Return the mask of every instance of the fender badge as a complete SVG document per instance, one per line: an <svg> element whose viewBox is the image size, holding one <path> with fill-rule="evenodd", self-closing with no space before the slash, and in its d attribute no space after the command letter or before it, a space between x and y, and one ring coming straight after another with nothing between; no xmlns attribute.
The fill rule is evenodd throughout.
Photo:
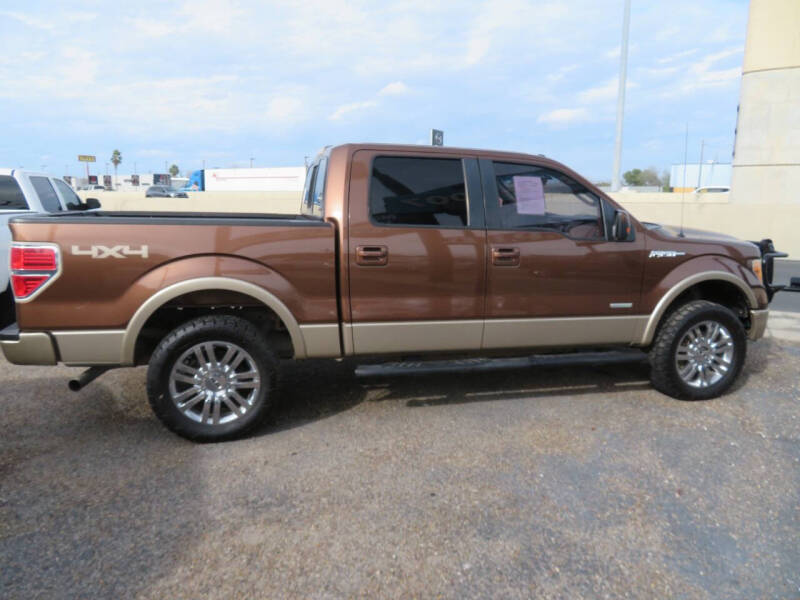
<svg viewBox="0 0 800 600"><path fill-rule="evenodd" d="M666 250L651 250L648 258L670 258L682 256L686 254L686 253L682 251Z"/></svg>

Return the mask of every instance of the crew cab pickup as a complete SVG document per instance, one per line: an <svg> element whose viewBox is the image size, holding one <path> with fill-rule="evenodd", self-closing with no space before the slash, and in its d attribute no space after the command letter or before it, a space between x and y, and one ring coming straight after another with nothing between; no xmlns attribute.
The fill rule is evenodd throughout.
<svg viewBox="0 0 800 600"><path fill-rule="evenodd" d="M94 212L16 217L12 221L11 265L18 321L2 333L0 343L9 361L19 364L90 366L76 389L106 368L148 364L147 394L155 413L170 430L193 440L218 440L238 435L258 422L270 406L279 360L357 356L486 355L629 346L648 351L654 387L676 398L703 399L723 394L741 371L749 339L760 339L766 328L774 251L768 239L758 244L720 235L642 223L580 175L549 158L518 153L397 145L351 144L324 149L310 166L299 212L296 216Z"/></svg>

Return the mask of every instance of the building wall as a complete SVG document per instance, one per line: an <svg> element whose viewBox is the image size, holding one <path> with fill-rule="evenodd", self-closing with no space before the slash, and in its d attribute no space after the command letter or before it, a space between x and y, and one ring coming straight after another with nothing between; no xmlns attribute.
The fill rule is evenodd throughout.
<svg viewBox="0 0 800 600"><path fill-rule="evenodd" d="M800 0L751 0L744 60L731 188L731 203L736 204L772 203L800 205Z"/></svg>

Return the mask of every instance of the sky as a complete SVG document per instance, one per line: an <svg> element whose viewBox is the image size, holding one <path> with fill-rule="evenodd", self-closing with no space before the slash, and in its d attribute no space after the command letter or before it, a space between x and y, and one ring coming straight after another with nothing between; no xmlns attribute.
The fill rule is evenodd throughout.
<svg viewBox="0 0 800 600"><path fill-rule="evenodd" d="M196 0L189 2L1 2L0 15L0 166L44 170L60 175L83 173L77 154L97 155L92 173L103 173L114 148L124 157L118 173L164 172L164 164L177 164L183 172L210 167L263 166L297 166L325 145L362 141L428 144L431 128L445 130L445 145L541 153L563 162L595 181L610 181L613 160L623 0L493 1L436 2L431 0L290 2ZM633 0L632 4L622 170L654 166L660 171L683 161L685 127L689 127L688 161L699 160L701 139L705 141L705 158L731 162L748 10L747 0Z"/></svg>

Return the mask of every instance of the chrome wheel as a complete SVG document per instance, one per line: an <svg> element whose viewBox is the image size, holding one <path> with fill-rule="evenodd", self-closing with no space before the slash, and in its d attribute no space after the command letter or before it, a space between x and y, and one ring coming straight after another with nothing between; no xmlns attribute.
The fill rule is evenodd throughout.
<svg viewBox="0 0 800 600"><path fill-rule="evenodd" d="M730 370L734 359L734 344L731 333L724 325L715 321L704 321L693 326L683 335L678 344L675 359L678 374L685 383L694 388L706 388L719 382Z"/></svg>
<svg viewBox="0 0 800 600"><path fill-rule="evenodd" d="M252 409L259 395L261 380L258 368L252 356L236 344L220 341L197 343L184 352L175 363L169 376L169 392L172 402L187 417L199 423L211 425L221 425L239 419Z"/></svg>

